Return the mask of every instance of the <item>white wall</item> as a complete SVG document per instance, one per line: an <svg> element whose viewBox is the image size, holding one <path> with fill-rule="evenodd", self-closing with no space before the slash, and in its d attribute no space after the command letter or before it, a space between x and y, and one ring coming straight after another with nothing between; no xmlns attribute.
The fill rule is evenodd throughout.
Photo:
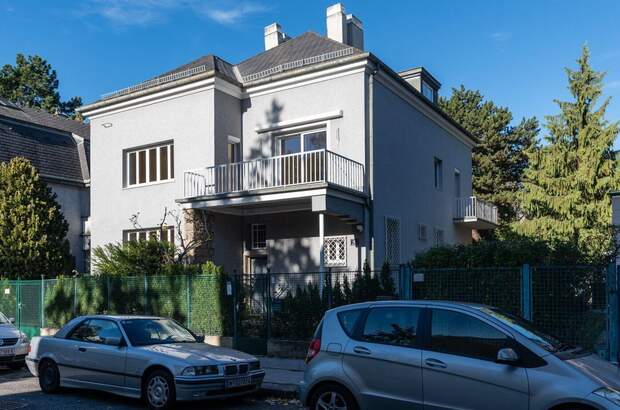
<svg viewBox="0 0 620 410"><path fill-rule="evenodd" d="M384 225L386 216L401 218L401 263L411 260L417 253L433 246L433 227L443 228L446 244L466 241L468 232L471 240L471 230L458 230L453 222L453 212L455 195L454 169L461 171L461 196L471 196L471 149L466 145L419 111L375 78L374 85L374 206L375 265L378 269L383 262L385 250L385 231ZM443 190L437 190L434 186L434 157L443 160ZM418 223L426 224L428 228L428 239L424 241L419 240Z"/></svg>

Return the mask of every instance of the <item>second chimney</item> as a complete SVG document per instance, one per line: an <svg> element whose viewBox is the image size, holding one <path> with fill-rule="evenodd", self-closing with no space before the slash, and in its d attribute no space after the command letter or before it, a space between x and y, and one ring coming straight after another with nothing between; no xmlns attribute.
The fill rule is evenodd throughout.
<svg viewBox="0 0 620 410"><path fill-rule="evenodd" d="M272 23L264 28L264 36L265 50L268 50L277 46L281 44L289 38L282 31L281 26L277 23Z"/></svg>
<svg viewBox="0 0 620 410"><path fill-rule="evenodd" d="M327 37L331 39L363 50L364 46L364 35L362 22L352 14L346 15L344 7L340 2L327 8L326 13Z"/></svg>

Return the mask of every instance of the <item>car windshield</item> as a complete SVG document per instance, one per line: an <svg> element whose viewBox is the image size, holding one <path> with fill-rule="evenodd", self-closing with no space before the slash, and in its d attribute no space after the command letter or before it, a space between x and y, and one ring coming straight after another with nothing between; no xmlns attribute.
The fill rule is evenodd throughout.
<svg viewBox="0 0 620 410"><path fill-rule="evenodd" d="M124 330L133 346L141 346L157 344L178 343L190 343L197 342L193 334L189 331L174 321L169 319L129 319L120 321Z"/></svg>
<svg viewBox="0 0 620 410"><path fill-rule="evenodd" d="M539 329L532 323L516 316L502 311L496 308L489 308L486 307L479 309L483 312L495 318L513 329L530 340L546 350L553 353L574 349L574 347L559 340L559 339L544 332Z"/></svg>
<svg viewBox="0 0 620 410"><path fill-rule="evenodd" d="M8 318L1 312L0 313L0 325L10 324L10 322Z"/></svg>

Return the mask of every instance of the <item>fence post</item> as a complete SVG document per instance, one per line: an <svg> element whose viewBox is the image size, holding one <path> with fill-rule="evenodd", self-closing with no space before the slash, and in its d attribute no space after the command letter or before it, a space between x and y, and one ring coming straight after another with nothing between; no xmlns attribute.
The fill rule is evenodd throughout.
<svg viewBox="0 0 620 410"><path fill-rule="evenodd" d="M411 268L409 264L401 264L399 268L398 275L398 291L399 299L404 300L413 300L413 279L411 273Z"/></svg>
<svg viewBox="0 0 620 410"><path fill-rule="evenodd" d="M327 303L328 301L328 308L331 308L333 304L333 288L332 273L332 269L330 266L327 273L326 282L328 298Z"/></svg>
<svg viewBox="0 0 620 410"><path fill-rule="evenodd" d="M147 315L148 313L147 307L148 305L148 282L147 275L145 274L143 275L144 289L144 301L143 299L144 307L144 314Z"/></svg>
<svg viewBox="0 0 620 410"><path fill-rule="evenodd" d="M192 277L190 273L188 271L186 278L186 282L187 290L186 288L187 296L187 326L190 330L192 323L191 319L192 313L192 296L191 298L192 292L191 294L192 286Z"/></svg>
<svg viewBox="0 0 620 410"><path fill-rule="evenodd" d="M44 299L45 295L45 275L41 275L41 279L40 300L40 327L43 328L45 327L45 303Z"/></svg>
<svg viewBox="0 0 620 410"><path fill-rule="evenodd" d="M73 278L73 317L76 317L77 315L76 308L77 310L77 276L74 275Z"/></svg>
<svg viewBox="0 0 620 410"><path fill-rule="evenodd" d="M607 320L608 344L608 359L614 363L618 363L619 359L618 355L619 351L619 321L618 278L617 269L615 262L611 262L607 268L606 282L607 304L608 313Z"/></svg>
<svg viewBox="0 0 620 410"><path fill-rule="evenodd" d="M521 268L521 309L522 317L530 322L532 319L532 291L531 270L529 264L523 264Z"/></svg>
<svg viewBox="0 0 620 410"><path fill-rule="evenodd" d="M271 285L272 283L271 270L269 267L267 270L267 278L266 276L267 281L266 288L267 294L266 301L267 305L266 318L267 323L266 324L266 336L268 341L271 337L271 333L272 305L272 294L271 289L272 291Z"/></svg>
<svg viewBox="0 0 620 410"><path fill-rule="evenodd" d="M109 274L107 275L106 276L106 283L107 289L106 288L107 307L107 313L110 314L111 312L111 283Z"/></svg>
<svg viewBox="0 0 620 410"><path fill-rule="evenodd" d="M238 341L237 332L238 331L237 326L237 284L236 282L237 276L233 270L234 273L231 277L231 283L233 303L232 305L233 309L233 348L237 348Z"/></svg>
<svg viewBox="0 0 620 410"><path fill-rule="evenodd" d="M16 286L16 302L17 326L20 331L21 331L21 280L19 276L18 275Z"/></svg>

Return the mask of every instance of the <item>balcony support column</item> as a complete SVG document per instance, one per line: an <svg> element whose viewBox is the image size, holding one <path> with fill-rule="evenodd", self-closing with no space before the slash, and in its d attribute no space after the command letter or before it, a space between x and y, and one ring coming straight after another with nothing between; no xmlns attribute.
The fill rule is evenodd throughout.
<svg viewBox="0 0 620 410"><path fill-rule="evenodd" d="M324 224L325 216L323 212L318 213L319 219L319 248L320 258L319 267L320 277L319 290L319 294L322 299L323 296L323 291L325 280L325 260L324 237Z"/></svg>

